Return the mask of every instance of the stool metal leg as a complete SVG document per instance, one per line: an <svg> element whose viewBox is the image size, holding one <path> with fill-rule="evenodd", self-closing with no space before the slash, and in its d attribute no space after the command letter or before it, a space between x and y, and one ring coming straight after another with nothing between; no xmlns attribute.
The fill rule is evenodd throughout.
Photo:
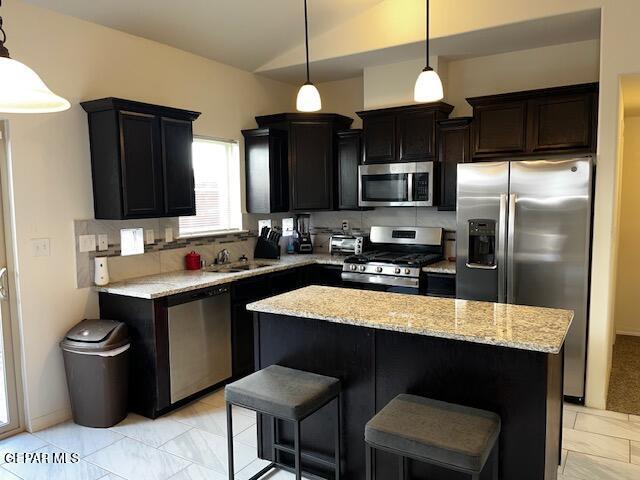
<svg viewBox="0 0 640 480"><path fill-rule="evenodd" d="M234 480L234 464L233 441L232 414L232 405L228 402L226 402L227 429L228 458L228 476L229 480Z"/></svg>
<svg viewBox="0 0 640 480"><path fill-rule="evenodd" d="M493 456L494 454L494 456L492 468L493 471L492 476L493 480L498 480L499 478L499 442L497 439L494 448Z"/></svg>
<svg viewBox="0 0 640 480"><path fill-rule="evenodd" d="M365 458L366 480L376 480L376 474L374 469L373 460L373 448L367 443L365 443L365 448L364 452Z"/></svg>
<svg viewBox="0 0 640 480"><path fill-rule="evenodd" d="M406 457L400 455L399 460L399 480L406 480L406 469L407 461Z"/></svg>
<svg viewBox="0 0 640 480"><path fill-rule="evenodd" d="M277 418L272 416L271 418L272 420L272 462L277 463L278 461L278 451L276 448L277 440L278 442L277 425L278 421Z"/></svg>
<svg viewBox="0 0 640 480"><path fill-rule="evenodd" d="M300 422L295 420L294 425L294 446L295 470L295 474L296 480L302 480L301 467L301 455L300 432Z"/></svg>
<svg viewBox="0 0 640 480"><path fill-rule="evenodd" d="M335 471L334 480L340 480L341 466L341 422L342 424L341 411L342 396L341 392L336 399L336 407L337 405L336 413L335 436L335 442L334 446L335 450Z"/></svg>

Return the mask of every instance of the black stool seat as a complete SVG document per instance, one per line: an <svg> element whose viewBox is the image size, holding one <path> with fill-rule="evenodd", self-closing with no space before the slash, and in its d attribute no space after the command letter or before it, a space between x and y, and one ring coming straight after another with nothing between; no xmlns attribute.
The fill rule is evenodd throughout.
<svg viewBox="0 0 640 480"><path fill-rule="evenodd" d="M402 393L390 402L368 422L365 428L365 440L375 448L386 449L417 460L447 466L466 471L481 472L499 436L501 424L500 417L494 413L482 410Z"/></svg>
<svg viewBox="0 0 640 480"><path fill-rule="evenodd" d="M228 467L229 480L234 480L233 425L232 405L238 405L258 412L271 418L271 435L272 439L271 462L247 480L257 480L274 468L286 470L295 474L296 480L302 480L302 460L333 469L332 480L341 480L341 388L339 379L276 365L272 365L230 384L225 387L227 426ZM303 453L301 446L301 421L331 402L335 404L334 438L335 448L333 461L311 453ZM287 421L293 423L293 447L279 443L279 421ZM283 463L280 453L293 455L293 466ZM311 480L325 480L325 478L308 472L304 475Z"/></svg>
<svg viewBox="0 0 640 480"><path fill-rule="evenodd" d="M276 365L272 365L239 380L225 387L225 401L283 419L294 420L300 420L312 413L339 394L340 388L340 381L335 378L288 368Z"/></svg>

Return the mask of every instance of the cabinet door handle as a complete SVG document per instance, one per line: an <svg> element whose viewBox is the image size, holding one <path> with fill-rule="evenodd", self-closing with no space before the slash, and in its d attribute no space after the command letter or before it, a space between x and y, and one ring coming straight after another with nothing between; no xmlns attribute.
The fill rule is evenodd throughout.
<svg viewBox="0 0 640 480"><path fill-rule="evenodd" d="M0 267L0 300L7 300L9 294L7 281L8 279L8 271L6 267L2 267L1 269Z"/></svg>

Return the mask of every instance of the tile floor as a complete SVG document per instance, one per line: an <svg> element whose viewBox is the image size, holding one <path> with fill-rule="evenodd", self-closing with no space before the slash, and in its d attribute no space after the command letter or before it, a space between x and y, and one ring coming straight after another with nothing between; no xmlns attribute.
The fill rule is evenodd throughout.
<svg viewBox="0 0 640 480"><path fill-rule="evenodd" d="M78 426L69 422L33 434L23 433L0 442L0 480L36 479L93 480L226 480L226 419L222 392L218 391L178 411L154 421L132 414L119 424L109 429L94 429ZM558 475L558 480L640 480L640 416L630 415L566 405L563 430L564 440L563 460ZM234 411L236 479L246 480L266 464L256 456L256 422L254 413L237 407ZM4 463L6 455L19 452L37 453L40 458L76 453L80 457L77 463L55 463L43 461L39 463ZM290 480L294 476L284 471L262 477L271 480Z"/></svg>

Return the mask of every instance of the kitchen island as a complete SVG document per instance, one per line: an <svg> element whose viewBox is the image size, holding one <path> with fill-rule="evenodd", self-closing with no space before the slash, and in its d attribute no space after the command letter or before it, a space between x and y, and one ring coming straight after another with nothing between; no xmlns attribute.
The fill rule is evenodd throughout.
<svg viewBox="0 0 640 480"><path fill-rule="evenodd" d="M564 310L416 296L328 287L311 286L249 304L246 308L254 312L257 369L275 364L341 378L343 391L343 472L346 479L364 479L364 424L399 393L408 393L493 411L502 417L502 430L500 438L500 479L556 479L561 449L563 344L573 316L572 312ZM331 426L333 409L326 408L302 422L302 448L331 456L333 441ZM409 461L409 478L459 479L460 474ZM376 452L377 479L397 478L397 459L384 452ZM271 424L265 417L259 421L259 455L267 460L271 454ZM291 439L290 427L281 421L280 436L285 443Z"/></svg>

